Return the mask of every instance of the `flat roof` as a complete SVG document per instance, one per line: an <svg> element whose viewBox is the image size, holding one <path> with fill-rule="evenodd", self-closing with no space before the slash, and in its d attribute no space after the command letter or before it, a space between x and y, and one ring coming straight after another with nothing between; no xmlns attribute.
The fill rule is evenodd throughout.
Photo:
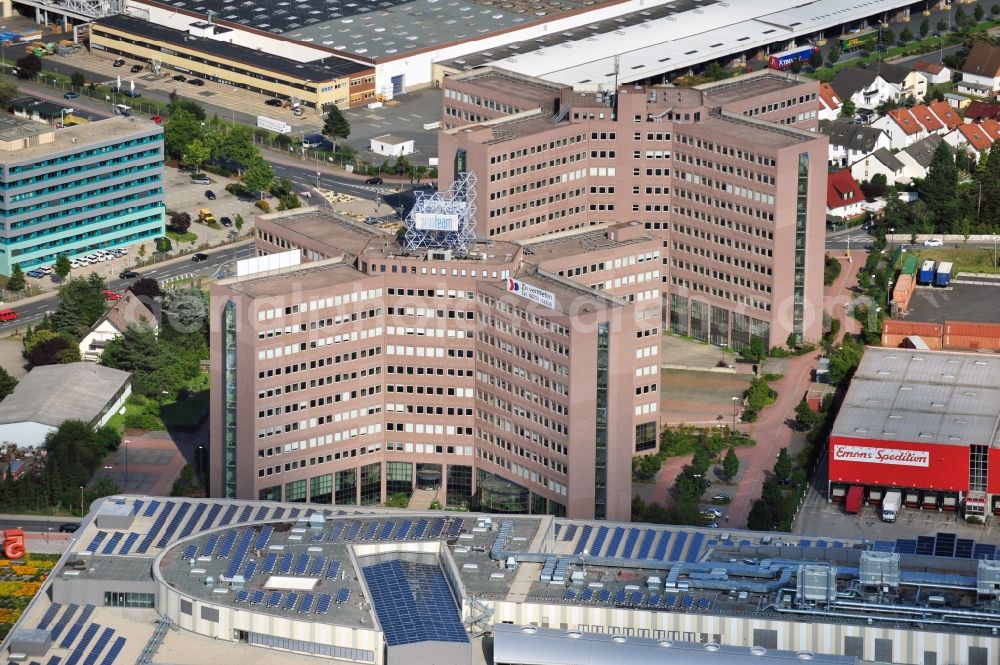
<svg viewBox="0 0 1000 665"><path fill-rule="evenodd" d="M0 113L0 141L7 142L47 133L53 132L54 128L52 126L42 122L5 113Z"/></svg>
<svg viewBox="0 0 1000 665"><path fill-rule="evenodd" d="M589 228L578 229L561 234L553 238L543 237L521 241L525 255L530 257L530 261L537 262L572 256L580 256L596 251L614 251L618 249L648 242L656 242L659 248L660 240L644 232L634 237L616 240L612 240L609 235L614 227L597 229Z"/></svg>
<svg viewBox="0 0 1000 665"><path fill-rule="evenodd" d="M303 263L279 274L267 273L255 276L228 278L217 283L251 298L273 298L285 296L291 293L304 292L363 281L367 276L351 265L344 263L338 259Z"/></svg>
<svg viewBox="0 0 1000 665"><path fill-rule="evenodd" d="M973 444L997 446L997 417L1000 412L1000 357L982 354L868 347L854 376L831 432L831 436L965 446Z"/></svg>
<svg viewBox="0 0 1000 665"><path fill-rule="evenodd" d="M96 20L93 25L101 26L205 53L215 58L220 58L248 65L260 70L268 71L294 78L320 82L352 75L369 70L372 66L333 56L306 63L231 43L210 38L193 36L186 32L122 14L117 14Z"/></svg>
<svg viewBox="0 0 1000 665"><path fill-rule="evenodd" d="M332 250L343 252L358 256L373 239L383 238L391 242L392 236L382 229L362 224L337 215L327 209L316 206L308 206L286 211L257 216L258 220L271 223L300 236L324 245Z"/></svg>
<svg viewBox="0 0 1000 665"><path fill-rule="evenodd" d="M53 130L53 128L35 121L28 121L43 128L39 133L54 131L54 141L9 151L0 150L0 163L11 164L32 161L53 153L81 151L92 145L118 140L124 140L136 134L149 134L162 133L162 126L149 120L130 116L116 116L79 125L73 125ZM0 123L8 116L0 115ZM4 138L0 131L0 139Z"/></svg>
<svg viewBox="0 0 1000 665"><path fill-rule="evenodd" d="M66 420L77 419L89 423L99 415L108 404L130 380L131 373L88 362L78 362L66 364L35 367L19 382L14 391L0 402L0 424L35 422L57 427Z"/></svg>
<svg viewBox="0 0 1000 665"><path fill-rule="evenodd" d="M910 0L863 0L848 7L840 0L779 0L763 3L705 1L671 3L555 34L547 38L527 40L444 61L445 65L461 70L490 64L556 82L592 89L626 83L692 67L736 53L776 44L778 50L783 50L792 39L913 4ZM617 55L620 61L616 77L614 59Z"/></svg>

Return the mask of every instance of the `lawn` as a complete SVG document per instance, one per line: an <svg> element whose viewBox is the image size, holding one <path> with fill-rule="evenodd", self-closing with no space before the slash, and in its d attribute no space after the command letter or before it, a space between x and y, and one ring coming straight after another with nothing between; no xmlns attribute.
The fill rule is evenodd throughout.
<svg viewBox="0 0 1000 665"><path fill-rule="evenodd" d="M205 372L190 381L185 389L180 392L183 399L163 403L135 394L131 395L126 401L124 414L117 413L109 421L109 425L121 431L128 429L159 430L170 429L192 430L198 427L207 415L209 406L208 376Z"/></svg>
<svg viewBox="0 0 1000 665"><path fill-rule="evenodd" d="M167 230L165 235L175 242L181 242L192 243L198 240L198 236L189 230L181 234L171 230Z"/></svg>
<svg viewBox="0 0 1000 665"><path fill-rule="evenodd" d="M938 261L949 261L954 263L953 276L960 272L995 274L1000 274L1000 268L995 264L996 250L992 247L926 248L921 247L917 253L920 261L931 259Z"/></svg>

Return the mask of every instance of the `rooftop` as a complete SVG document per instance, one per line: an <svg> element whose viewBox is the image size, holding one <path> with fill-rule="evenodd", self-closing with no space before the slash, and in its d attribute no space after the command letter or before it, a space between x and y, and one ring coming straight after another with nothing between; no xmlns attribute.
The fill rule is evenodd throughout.
<svg viewBox="0 0 1000 665"><path fill-rule="evenodd" d="M354 222L338 216L327 209L314 206L309 206L287 211L273 213L258 216L257 220L272 223L293 234L324 245L334 252L342 252L355 256L359 255L372 240L379 238L392 240L391 236L381 229Z"/></svg>
<svg viewBox="0 0 1000 665"><path fill-rule="evenodd" d="M351 75L368 70L369 66L334 56L305 63L225 41L191 35L187 32L122 14L117 14L98 19L93 25L122 31L207 54L214 59L224 59L290 77L320 82ZM183 6L184 2L176 2L175 6ZM249 3L241 3L235 7L243 7ZM204 4L212 4L199 2L199 9Z"/></svg>
<svg viewBox="0 0 1000 665"><path fill-rule="evenodd" d="M236 277L220 280L218 284L245 295L250 298L274 298L284 296L294 292L307 292L362 281L366 276L352 265L343 262L343 257L303 263L276 274L271 272L258 276Z"/></svg>
<svg viewBox="0 0 1000 665"><path fill-rule="evenodd" d="M769 95L775 92L800 87L815 87L815 82L808 79L802 79L782 72L766 69L731 79L695 86L694 89L702 91L703 103L707 106L724 106L730 103L748 100L760 96Z"/></svg>
<svg viewBox="0 0 1000 665"><path fill-rule="evenodd" d="M154 122L132 116L127 117L117 116L80 125L73 125L55 130L54 141L8 151L0 151L0 159L5 159L6 163L17 163L36 160L40 157L61 152L69 153L84 150L91 146L116 140L123 140L138 133L151 134L162 133L162 127ZM24 129L34 134L53 131L51 127L29 120L33 125L42 127L43 131L35 131L30 126ZM4 136L4 130L0 130L0 141L12 139ZM0 115L0 125L6 120L7 116Z"/></svg>
<svg viewBox="0 0 1000 665"><path fill-rule="evenodd" d="M590 227L558 234L554 237L543 236L539 238L520 241L525 253L533 263L572 256L580 256L596 251L614 251L620 248L652 241L659 242L656 238L646 233L640 228L638 233L625 233L623 237L612 239L613 227L596 229Z"/></svg>
<svg viewBox="0 0 1000 665"><path fill-rule="evenodd" d="M87 362L35 367L19 382L14 391L0 403L0 424L35 422L56 427L66 420L79 419L89 423L99 416L106 407L130 380L130 373Z"/></svg>
<svg viewBox="0 0 1000 665"><path fill-rule="evenodd" d="M52 132L53 128L49 125L41 122L4 113L0 114L0 141L7 142L39 135Z"/></svg>
<svg viewBox="0 0 1000 665"><path fill-rule="evenodd" d="M866 438L951 445L996 444L997 416L1000 411L1000 358L981 354L868 347L854 376L830 436Z"/></svg>

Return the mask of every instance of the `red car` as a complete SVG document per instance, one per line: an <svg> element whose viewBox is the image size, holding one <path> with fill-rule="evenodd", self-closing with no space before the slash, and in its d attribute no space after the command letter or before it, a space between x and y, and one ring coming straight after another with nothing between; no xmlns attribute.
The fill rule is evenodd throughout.
<svg viewBox="0 0 1000 665"><path fill-rule="evenodd" d="M155 115L150 118L153 122L158 124L162 123L162 119L160 115Z"/></svg>
<svg viewBox="0 0 1000 665"><path fill-rule="evenodd" d="M123 295L113 290L107 290L101 290L107 302L108 301L116 301L121 299Z"/></svg>

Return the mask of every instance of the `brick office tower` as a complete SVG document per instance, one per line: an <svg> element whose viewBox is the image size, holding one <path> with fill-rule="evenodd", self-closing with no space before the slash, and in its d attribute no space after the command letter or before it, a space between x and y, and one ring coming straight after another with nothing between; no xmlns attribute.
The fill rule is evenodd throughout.
<svg viewBox="0 0 1000 665"><path fill-rule="evenodd" d="M494 239L518 240L611 222L638 222L662 239L661 291L665 326L681 334L740 350L756 335L772 346L784 346L791 332L800 340L818 341L822 331L823 255L824 250L827 138L816 133L818 83L778 72L764 71L695 88L623 86L616 95L576 93L574 89L487 67L444 80L443 128L438 137L442 187L453 181L455 158L478 176L480 201L477 220L479 233Z"/></svg>
<svg viewBox="0 0 1000 665"><path fill-rule="evenodd" d="M532 245L480 239L463 255L439 250L404 251L387 232L344 221L310 207L257 218L256 247L261 255L297 250L304 261L300 266L228 279L211 285L211 492L214 496L341 504L377 504L417 488L440 488L439 501L460 506L475 497L485 509L629 520L632 454L655 447L659 430L658 352L659 302L651 293L658 280L660 241L636 224L583 230Z"/></svg>

